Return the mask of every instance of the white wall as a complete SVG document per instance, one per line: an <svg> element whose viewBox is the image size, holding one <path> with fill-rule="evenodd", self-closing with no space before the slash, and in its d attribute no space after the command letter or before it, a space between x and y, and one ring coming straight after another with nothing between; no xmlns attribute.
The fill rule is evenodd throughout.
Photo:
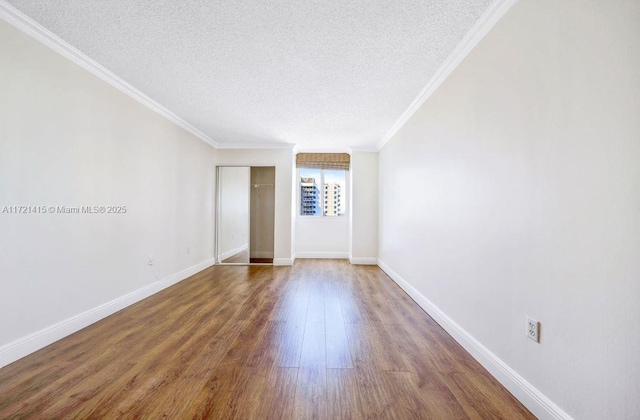
<svg viewBox="0 0 640 420"><path fill-rule="evenodd" d="M219 260L229 258L249 247L249 219L251 168L247 167L220 167L218 184L220 189L219 196L219 222L218 237L220 244L218 248Z"/></svg>
<svg viewBox="0 0 640 420"><path fill-rule="evenodd" d="M348 258L348 240L349 220L346 216L334 217L298 216L296 223L296 258Z"/></svg>
<svg viewBox="0 0 640 420"><path fill-rule="evenodd" d="M292 247L292 228L293 224L292 215L292 190L291 186L293 181L293 149L270 149L260 150L256 149L244 150L230 149L217 151L217 164L221 166L276 166L275 199L275 226L274 265L289 265L293 262Z"/></svg>
<svg viewBox="0 0 640 420"><path fill-rule="evenodd" d="M579 419L640 418L640 187L640 2L524 0L516 4L380 153L380 229L379 258L499 358L569 414ZM542 323L541 344L525 338L525 317L528 313Z"/></svg>
<svg viewBox="0 0 640 420"><path fill-rule="evenodd" d="M364 152L354 151L351 155L351 174L352 184L350 200L351 204L351 237L349 253L350 261L355 264L377 264L378 230L378 152Z"/></svg>
<svg viewBox="0 0 640 420"><path fill-rule="evenodd" d="M213 258L215 150L109 85L0 20L0 207L13 205L64 206L126 206L126 214L0 214L0 363L11 361L5 350L15 351L16 340L156 282L156 278L147 265L148 255L154 254L156 275L161 279Z"/></svg>

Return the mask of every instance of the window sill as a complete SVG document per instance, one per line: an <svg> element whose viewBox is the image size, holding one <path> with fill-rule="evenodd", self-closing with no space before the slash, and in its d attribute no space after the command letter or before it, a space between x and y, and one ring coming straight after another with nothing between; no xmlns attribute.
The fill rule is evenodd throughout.
<svg viewBox="0 0 640 420"><path fill-rule="evenodd" d="M296 216L298 221L308 221L314 223L322 223L326 222L329 223L344 222L348 222L348 215L336 216L300 216Z"/></svg>

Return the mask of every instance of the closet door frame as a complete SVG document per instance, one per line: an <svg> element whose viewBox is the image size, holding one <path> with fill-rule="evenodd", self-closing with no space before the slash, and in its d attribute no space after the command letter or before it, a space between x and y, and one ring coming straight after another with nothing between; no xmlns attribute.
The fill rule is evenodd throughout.
<svg viewBox="0 0 640 420"><path fill-rule="evenodd" d="M251 253L250 235L251 230L251 179L249 183L249 209L248 216L249 230L248 241L249 263L222 263L219 250L220 242L220 229L221 207L221 176L222 168L249 168L249 172L253 168L274 168L274 244L274 261L275 259L275 234L276 222L275 224L277 189L277 165L261 165L223 164L221 165L216 165L216 189L215 196L216 198L215 209L214 249L214 257L215 265L246 265L273 266L273 263L250 263Z"/></svg>

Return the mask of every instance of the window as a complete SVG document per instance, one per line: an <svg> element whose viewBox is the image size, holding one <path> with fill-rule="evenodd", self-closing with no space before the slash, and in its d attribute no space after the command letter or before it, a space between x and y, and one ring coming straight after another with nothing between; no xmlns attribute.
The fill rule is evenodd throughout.
<svg viewBox="0 0 640 420"><path fill-rule="evenodd" d="M300 216L325 216L329 217L342 216L346 215L346 184L347 174L345 170L339 169L323 169L299 168L300 194Z"/></svg>

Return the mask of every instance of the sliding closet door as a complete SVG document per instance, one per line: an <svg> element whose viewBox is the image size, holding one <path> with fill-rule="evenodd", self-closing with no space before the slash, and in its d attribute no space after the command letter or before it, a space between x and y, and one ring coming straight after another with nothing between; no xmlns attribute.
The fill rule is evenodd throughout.
<svg viewBox="0 0 640 420"><path fill-rule="evenodd" d="M250 227L250 193L251 171L249 167L218 167L218 199L217 240L217 262L222 263L250 263L249 247Z"/></svg>
<svg viewBox="0 0 640 420"><path fill-rule="evenodd" d="M251 174L250 237L250 262L255 263L272 263L274 256L275 183L275 167L251 167Z"/></svg>

